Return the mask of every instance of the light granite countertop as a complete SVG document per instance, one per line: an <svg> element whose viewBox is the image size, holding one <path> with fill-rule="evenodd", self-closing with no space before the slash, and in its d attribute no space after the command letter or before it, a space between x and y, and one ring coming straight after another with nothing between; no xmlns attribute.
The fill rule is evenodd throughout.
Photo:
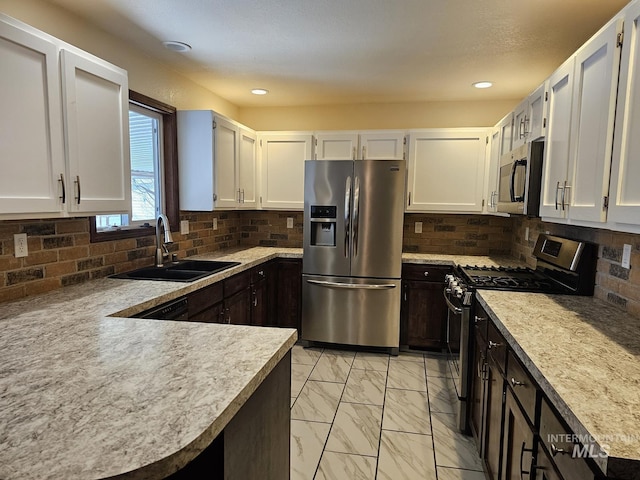
<svg viewBox="0 0 640 480"><path fill-rule="evenodd" d="M594 459L606 474L616 478L640 478L640 320L591 297L586 297L480 290L477 297L515 352L575 434L593 437L606 456Z"/></svg>
<svg viewBox="0 0 640 480"><path fill-rule="evenodd" d="M199 281L189 283L103 279L0 305L0 479L94 479L123 475L117 478L162 478L189 462L219 434L296 341L296 330L286 329L122 318L206 286L271 258L302 255L300 250L256 249L233 254L233 260L242 261L241 265Z"/></svg>

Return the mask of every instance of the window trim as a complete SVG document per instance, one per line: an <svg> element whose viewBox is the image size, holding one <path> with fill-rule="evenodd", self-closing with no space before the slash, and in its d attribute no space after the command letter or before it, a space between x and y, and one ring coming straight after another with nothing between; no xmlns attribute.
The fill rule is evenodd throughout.
<svg viewBox="0 0 640 480"><path fill-rule="evenodd" d="M178 231L180 210L179 205L178 172L177 137L177 119L176 108L135 91L129 90L129 102L161 114L163 118L163 129L162 133L164 161L164 167L162 172L164 193L165 214L169 220L171 231ZM90 220L90 239L92 243L153 235L155 231L155 225L147 227L104 232L98 232L96 226L96 219L94 215Z"/></svg>

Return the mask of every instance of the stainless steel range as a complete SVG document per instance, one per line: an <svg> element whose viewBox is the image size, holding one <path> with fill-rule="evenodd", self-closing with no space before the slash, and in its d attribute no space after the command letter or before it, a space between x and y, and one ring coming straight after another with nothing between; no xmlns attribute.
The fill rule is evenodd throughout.
<svg viewBox="0 0 640 480"><path fill-rule="evenodd" d="M595 280L595 269L597 258L597 245L544 234L539 234L534 251L538 263L535 269L516 267L466 265L456 267L453 274L447 276L445 280L444 296L449 309L447 325L447 345L451 375L459 401L457 408L458 426L461 431L468 431L468 412L467 397L470 385L469 366L473 341L471 337L475 306L475 290L480 289L489 289L554 294L593 295Z"/></svg>

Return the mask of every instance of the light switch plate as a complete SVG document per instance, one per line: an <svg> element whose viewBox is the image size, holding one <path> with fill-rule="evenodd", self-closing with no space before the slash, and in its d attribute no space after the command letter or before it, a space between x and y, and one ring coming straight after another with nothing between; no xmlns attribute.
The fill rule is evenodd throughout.
<svg viewBox="0 0 640 480"><path fill-rule="evenodd" d="M213 230L217 230L218 228L218 222L217 222L218 220L215 216L213 219Z"/></svg>
<svg viewBox="0 0 640 480"><path fill-rule="evenodd" d="M294 224L294 219L291 217L287 217L287 227L288 229L292 229Z"/></svg>
<svg viewBox="0 0 640 480"><path fill-rule="evenodd" d="M624 244L623 249L621 265L624 268L629 269L630 267L630 262L631 252L632 246L629 244Z"/></svg>
<svg viewBox="0 0 640 480"><path fill-rule="evenodd" d="M187 220L181 220L180 225L180 232L182 235L186 235L189 234L189 221Z"/></svg>
<svg viewBox="0 0 640 480"><path fill-rule="evenodd" d="M20 234L14 234L14 246L15 258L19 258L28 256L27 233L22 233Z"/></svg>
<svg viewBox="0 0 640 480"><path fill-rule="evenodd" d="M422 222L415 222L415 233L422 233L422 226L423 226Z"/></svg>

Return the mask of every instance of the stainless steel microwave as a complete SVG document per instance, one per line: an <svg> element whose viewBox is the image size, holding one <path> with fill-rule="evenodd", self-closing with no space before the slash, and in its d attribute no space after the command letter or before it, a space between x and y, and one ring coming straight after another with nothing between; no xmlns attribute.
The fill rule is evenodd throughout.
<svg viewBox="0 0 640 480"><path fill-rule="evenodd" d="M497 211L507 213L531 216L538 216L540 199L543 155L544 149L544 142L529 142L501 157L499 175Z"/></svg>

